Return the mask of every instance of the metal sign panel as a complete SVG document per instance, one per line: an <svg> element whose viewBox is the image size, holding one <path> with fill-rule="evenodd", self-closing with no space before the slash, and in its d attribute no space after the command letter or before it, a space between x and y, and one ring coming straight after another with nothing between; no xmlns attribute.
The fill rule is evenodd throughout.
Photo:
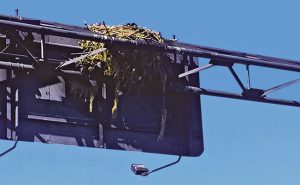
<svg viewBox="0 0 300 185"><path fill-rule="evenodd" d="M138 151L179 155L196 156L200 155L203 149L202 138L201 122L200 99L199 95L189 96L183 93L175 92L168 92L172 99L167 106L168 112L168 116L166 124L165 133L161 141L157 141L161 126L161 111L162 107L161 102L162 96L160 87L154 82L148 84L139 92L132 91L127 96L120 100L119 112L117 118L111 122L111 109L113 105L113 98L109 83L106 83L105 98L103 93L97 99L97 107L92 113L88 112L88 106L87 102L81 102L72 97L68 96L67 78L53 76L53 79L46 77L42 74L27 75L16 72L12 81L6 85L1 85L1 120L0 135L1 139L17 139L13 136L18 136L18 140L25 141L59 144L65 144L89 147L113 149ZM13 72L10 70L1 70L1 76ZM99 91L103 92L104 82L99 85ZM199 82L196 76L194 84Z"/></svg>
<svg viewBox="0 0 300 185"><path fill-rule="evenodd" d="M188 156L199 156L203 151L203 143L200 100L200 94L188 94L175 88L168 88L167 96L168 102L166 106L168 113L165 125L161 126L162 114L162 88L159 81L155 80L149 82L140 89L132 89L119 98L117 116L112 120L112 108L114 104L114 84L112 80L107 78L88 78L75 71L63 71L59 73L46 67L32 68L31 63L41 62L41 66L58 64L70 58L74 58L73 53L82 52L78 45L78 39L57 36L49 34L45 35L28 31L23 32L14 30L0 30L3 35L0 35L0 62L0 139L46 143L51 144L63 144L87 147L135 151ZM80 99L73 96L71 86L79 82L90 84L98 89L91 112L89 101ZM170 54L175 61L170 67L177 69L178 74L197 67L196 58L188 56L183 59L182 55ZM199 77L197 73L182 79L187 85L199 87ZM157 140L162 127L165 131L161 139ZM71 27L75 30L85 32L82 28ZM39 59L47 58L47 63ZM71 26L64 26L67 31ZM26 22L24 19L16 22ZM65 25L59 25L60 29ZM186 63L180 62L184 59ZM33 20L33 25L37 24Z"/></svg>

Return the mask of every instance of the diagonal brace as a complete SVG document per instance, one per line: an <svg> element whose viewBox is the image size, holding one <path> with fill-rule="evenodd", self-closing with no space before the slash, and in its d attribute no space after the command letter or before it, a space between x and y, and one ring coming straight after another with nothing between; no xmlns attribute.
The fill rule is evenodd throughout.
<svg viewBox="0 0 300 185"><path fill-rule="evenodd" d="M71 59L67 61L66 61L57 67L56 69L61 68L66 66L77 62L86 58L87 57L95 55L102 52L106 50L106 48L102 48L95 50L88 53L89 54L82 55L78 57Z"/></svg>
<svg viewBox="0 0 300 185"><path fill-rule="evenodd" d="M199 72L212 67L215 65L212 64L208 64L202 67L198 67L189 71L179 74L178 78L181 78L189 75L192 74Z"/></svg>
<svg viewBox="0 0 300 185"><path fill-rule="evenodd" d="M287 87L300 82L300 78L298 78L298 79L287 82L271 88L266 90L265 91L261 96L261 97L265 97L266 95L279 90Z"/></svg>
<svg viewBox="0 0 300 185"><path fill-rule="evenodd" d="M40 64L39 63L38 61L35 57L25 45L23 44L21 38L20 40L20 36L19 36L14 33L13 34L7 33L7 35L9 35L12 40L13 40L18 44L24 49L25 49L25 50L34 61L36 64Z"/></svg>
<svg viewBox="0 0 300 185"><path fill-rule="evenodd" d="M228 68L235 79L243 91L244 93L246 90L246 89L242 82L234 70L232 66L228 66Z"/></svg>

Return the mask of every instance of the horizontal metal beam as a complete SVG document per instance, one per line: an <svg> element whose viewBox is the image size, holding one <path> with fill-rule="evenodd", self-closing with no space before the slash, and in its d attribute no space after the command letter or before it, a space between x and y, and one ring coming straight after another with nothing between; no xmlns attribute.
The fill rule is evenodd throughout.
<svg viewBox="0 0 300 185"><path fill-rule="evenodd" d="M11 69L24 69L31 70L36 69L31 65L19 63L14 63L10 62L0 61L0 68Z"/></svg>
<svg viewBox="0 0 300 185"><path fill-rule="evenodd" d="M259 102L266 103L274 104L291 106L300 107L300 102L296 101L292 101L280 99L267 98L259 97L250 97L244 96L240 94L229 92L201 88L189 86L186 86L181 90L188 93L204 95L220 97L227 98L243 100Z"/></svg>
<svg viewBox="0 0 300 185"><path fill-rule="evenodd" d="M0 53L0 60L5 61L21 61L16 63L20 63L22 61L31 61L31 57L28 56L23 54L11 53L4 52ZM64 60L60 60L51 58L48 58L48 61L55 62L55 63L59 63L64 62ZM37 59L38 59L38 57L34 57Z"/></svg>
<svg viewBox="0 0 300 185"><path fill-rule="evenodd" d="M208 49L196 47L190 48L184 47L180 45L176 46L172 46L171 44L163 44L149 43L143 40L136 41L118 38L111 37L91 32L83 31L78 31L62 29L58 28L20 22L4 20L0 20L0 26L3 31L15 30L19 30L40 33L40 34L53 35L71 38L96 41L108 43L125 44L145 46L151 47L151 46L171 52L184 53L199 57L203 57L213 59L221 63L222 62L237 63L247 65L254 65L279 69L300 72L300 62L293 62L289 60L282 60L269 57L265 57L262 59L258 57L248 56L244 56L236 54L216 51L213 51Z"/></svg>
<svg viewBox="0 0 300 185"><path fill-rule="evenodd" d="M31 65L19 63L15 63L11 62L0 61L0 69L2 68L7 69L22 70L26 70L31 71L36 69ZM67 70L56 70L57 74L57 75L62 74L69 75L73 75L81 77L85 76L79 71Z"/></svg>
<svg viewBox="0 0 300 185"><path fill-rule="evenodd" d="M282 62L287 63L296 64L298 65L300 61L287 59L280 58L268 56L261 55L250 53L243 52L225 49L223 49L212 47L205 46L192 44L188 43L178 42L171 41L169 40L165 40L166 44L173 46L182 47L192 49L197 49L204 50L212 52L219 53L236 56L244 57L248 58L257 59L268 61L272 61L281 63Z"/></svg>
<svg viewBox="0 0 300 185"><path fill-rule="evenodd" d="M239 94L226 92L222 91L213 90L209 89L205 89L201 88L200 93L200 94L205 95L221 97L235 99L251 101L266 103L274 104L291 106L300 107L300 102L294 101L284 100L280 99L262 98L248 98L243 96Z"/></svg>
<svg viewBox="0 0 300 185"><path fill-rule="evenodd" d="M88 40L106 42L124 43L131 44L135 45L142 44L148 45L148 42L141 40L142 41L137 41L124 39L116 38L103 35L91 32L76 31L70 30L61 29L54 27L43 26L39 25L31 24L20 22L10 21L4 20L0 20L0 25L1 29L6 31L13 30L18 30L23 31L34 32L47 35L52 35L65 37L70 38Z"/></svg>

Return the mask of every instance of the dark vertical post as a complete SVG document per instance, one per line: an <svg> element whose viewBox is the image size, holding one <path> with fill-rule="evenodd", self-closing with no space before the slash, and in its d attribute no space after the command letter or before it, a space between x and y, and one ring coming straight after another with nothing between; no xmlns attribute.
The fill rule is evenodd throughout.
<svg viewBox="0 0 300 185"><path fill-rule="evenodd" d="M41 61L44 62L45 60L45 36L43 33L41 36L41 42L40 40L41 44Z"/></svg>
<svg viewBox="0 0 300 185"><path fill-rule="evenodd" d="M12 122L12 90L11 84L10 82L12 78L12 70L9 70L8 68L6 76L7 75L6 79L8 83L7 82L6 91L6 124L7 132L6 130L7 135L7 139L12 139L12 132L11 128Z"/></svg>
<svg viewBox="0 0 300 185"><path fill-rule="evenodd" d="M17 140L17 131L19 124L19 89L15 88L13 90L14 95L13 110L14 108L13 115L14 113L13 118L14 118L13 121L13 140Z"/></svg>
<svg viewBox="0 0 300 185"><path fill-rule="evenodd" d="M17 8L15 9L16 17L20 18L19 17L19 9Z"/></svg>
<svg viewBox="0 0 300 185"><path fill-rule="evenodd" d="M11 81L14 77L14 71L12 70L7 70L7 81L8 81L6 89L6 121L7 135L7 139L16 140L17 140L17 135L16 130L18 126L19 122L19 109L18 102L19 98L18 93L18 89L14 87Z"/></svg>
<svg viewBox="0 0 300 185"><path fill-rule="evenodd" d="M247 75L247 88L250 89L251 89L251 85L250 72L249 65L246 65Z"/></svg>
<svg viewBox="0 0 300 185"><path fill-rule="evenodd" d="M100 148L104 148L104 144L103 129L103 125L100 123L98 124L99 128L98 126L99 130L98 129L99 134L98 147Z"/></svg>
<svg viewBox="0 0 300 185"><path fill-rule="evenodd" d="M98 145L99 148L103 148L105 147L104 140L104 133L102 119L101 121L100 117L97 117L98 125L98 132L99 136ZM99 104L99 99L103 99L102 98L106 100L107 93L106 90L106 84L101 80L102 81L97 81L98 85L98 91L100 95L97 97L96 102L97 100ZM103 113L100 113L99 109L97 107L96 110L99 116L100 115ZM97 106L98 107L98 103Z"/></svg>

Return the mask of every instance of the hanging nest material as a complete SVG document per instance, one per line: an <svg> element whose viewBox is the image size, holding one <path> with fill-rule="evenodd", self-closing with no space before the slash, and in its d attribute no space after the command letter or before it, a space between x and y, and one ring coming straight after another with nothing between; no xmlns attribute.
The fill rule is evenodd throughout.
<svg viewBox="0 0 300 185"><path fill-rule="evenodd" d="M97 87L93 87L93 85L88 81L90 80L82 79L68 79L67 82L69 84L70 88L70 92L72 95L74 97L88 103L88 111L91 112L93 111L93 106L95 97L97 94Z"/></svg>
<svg viewBox="0 0 300 185"><path fill-rule="evenodd" d="M112 108L112 119L117 118L117 110L119 97L124 94L122 93L136 85L141 87L146 83L154 79L159 79L161 83L163 94L162 102L161 125L161 129L158 137L158 141L162 140L165 130L165 126L167 115L165 92L167 82L171 73L171 69L167 66L170 59L166 53L151 47L147 48L147 49L135 46L122 46L91 41L84 40L80 42L80 46L84 49L85 52L90 52L102 48L106 48L108 49L96 55L90 56L78 63L83 73L90 73L102 65L99 64L104 64L104 76L111 76L114 80L116 85L115 90L115 95L114 104ZM130 24L115 26L107 26L104 24L95 24L88 26L88 29L94 32L113 37L131 40L144 40L150 43L163 44L164 40L160 33L138 26L135 24Z"/></svg>

